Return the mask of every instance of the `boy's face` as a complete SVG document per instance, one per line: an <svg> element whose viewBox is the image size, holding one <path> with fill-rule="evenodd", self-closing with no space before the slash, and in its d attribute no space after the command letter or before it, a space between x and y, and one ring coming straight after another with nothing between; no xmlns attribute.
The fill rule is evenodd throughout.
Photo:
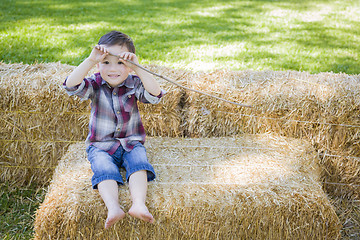
<svg viewBox="0 0 360 240"><path fill-rule="evenodd" d="M97 66L100 72L101 77L112 87L115 87L123 82L128 76L131 70L131 69L123 64L119 59L119 58L114 56L108 55L104 60L97 64ZM111 46L109 46L105 47L109 50L110 53L117 55L123 52L128 52L128 49L124 46L115 45Z"/></svg>

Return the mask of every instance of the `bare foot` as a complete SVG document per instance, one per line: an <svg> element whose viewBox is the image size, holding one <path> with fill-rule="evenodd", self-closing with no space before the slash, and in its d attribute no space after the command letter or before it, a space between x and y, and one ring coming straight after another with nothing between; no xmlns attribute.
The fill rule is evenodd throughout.
<svg viewBox="0 0 360 240"><path fill-rule="evenodd" d="M125 212L120 208L113 210L110 211L109 209L108 214L105 224L105 229L107 229L111 227L113 225L118 221L124 218L125 216Z"/></svg>
<svg viewBox="0 0 360 240"><path fill-rule="evenodd" d="M133 204L129 211L128 210L129 215L133 216L134 217L142 220L146 222L153 223L155 222L155 220L153 216L150 213L147 208L144 204Z"/></svg>

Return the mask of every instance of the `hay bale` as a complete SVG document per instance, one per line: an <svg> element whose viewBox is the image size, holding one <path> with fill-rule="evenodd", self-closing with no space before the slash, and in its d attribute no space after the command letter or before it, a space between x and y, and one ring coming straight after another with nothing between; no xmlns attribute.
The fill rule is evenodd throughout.
<svg viewBox="0 0 360 240"><path fill-rule="evenodd" d="M1 158L0 165L0 181L5 181L20 185L29 184L30 182L47 184L51 178L54 169L63 154L71 143L85 140L88 133L89 109L89 101L81 101L75 97L71 99L62 88L62 83L75 67L59 63L23 64L10 64L0 63L0 154ZM161 87L168 91L167 95L162 103L156 105L140 106L144 120L144 125L147 130L147 134L151 136L181 136L180 125L182 121L179 105L181 91L161 81ZM168 74L169 70L162 69L163 74ZM172 75L178 75L173 71ZM156 71L156 67L151 68Z"/></svg>
<svg viewBox="0 0 360 240"><path fill-rule="evenodd" d="M68 98L62 89L61 85L67 75L72 71L74 67L58 63L40 64L8 64L0 63L0 110L1 114L0 121L0 154L1 158L0 169L0 180L20 185L28 184L32 182L45 184L49 182L55 167L71 142L81 140L86 134L86 128L82 128L87 121L88 104ZM75 129L69 128L69 124L80 126ZM72 114L75 110L79 113L83 112L84 114Z"/></svg>
<svg viewBox="0 0 360 240"><path fill-rule="evenodd" d="M305 72L286 71L282 72L266 71L244 71L238 72L217 71L210 73L199 73L188 86L203 91L234 101L252 105L253 109L243 108L193 93L189 93L188 102L189 109L187 115L189 136L194 137L229 136L242 133L259 133L274 132L289 137L301 138L308 141L321 153L334 155L360 157L360 100L359 96L360 80L360 75L335 74L331 73L310 74ZM328 192L335 196L345 196L359 199L360 188L351 185L360 185L358 174L360 170L360 163L358 159L350 158L344 158L324 156L322 159L324 167L323 181L341 183L350 185L326 185Z"/></svg>
<svg viewBox="0 0 360 240"><path fill-rule="evenodd" d="M147 205L157 221L152 225L128 216L109 230L103 230L106 214L106 209L97 191L91 189L91 170L85 154L85 147L81 144L72 145L57 167L46 197L36 213L35 226L35 239L215 239L337 239L341 228L338 217L322 189L319 179L320 174L319 159L309 144L302 141L270 135L244 135L239 137L196 139L168 138L150 138L146 144L149 157L157 172L157 180L149 184ZM126 211L130 205L129 193L126 186L121 186L120 191L120 203Z"/></svg>

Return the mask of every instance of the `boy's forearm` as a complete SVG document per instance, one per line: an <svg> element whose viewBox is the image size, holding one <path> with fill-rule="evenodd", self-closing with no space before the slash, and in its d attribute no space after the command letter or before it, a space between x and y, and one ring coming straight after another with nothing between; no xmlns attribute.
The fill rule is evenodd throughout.
<svg viewBox="0 0 360 240"><path fill-rule="evenodd" d="M137 68L135 71L136 75L140 78L143 84L145 89L151 94L154 96L158 96L161 92L161 91L160 87L158 83L152 75L144 70L140 68Z"/></svg>
<svg viewBox="0 0 360 240"><path fill-rule="evenodd" d="M83 80L95 64L94 62L87 58L77 67L74 70L68 77L66 82L66 86L69 88L79 85Z"/></svg>

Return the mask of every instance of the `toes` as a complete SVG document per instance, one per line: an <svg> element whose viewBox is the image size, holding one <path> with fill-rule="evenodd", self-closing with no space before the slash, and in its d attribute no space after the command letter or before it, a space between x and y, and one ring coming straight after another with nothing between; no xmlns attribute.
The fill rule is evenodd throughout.
<svg viewBox="0 0 360 240"><path fill-rule="evenodd" d="M134 210L135 209L130 209L128 213L133 217L140 219L146 222L153 223L155 222L153 221L155 221L153 217L148 211L144 209L141 211L136 211L136 209Z"/></svg>

